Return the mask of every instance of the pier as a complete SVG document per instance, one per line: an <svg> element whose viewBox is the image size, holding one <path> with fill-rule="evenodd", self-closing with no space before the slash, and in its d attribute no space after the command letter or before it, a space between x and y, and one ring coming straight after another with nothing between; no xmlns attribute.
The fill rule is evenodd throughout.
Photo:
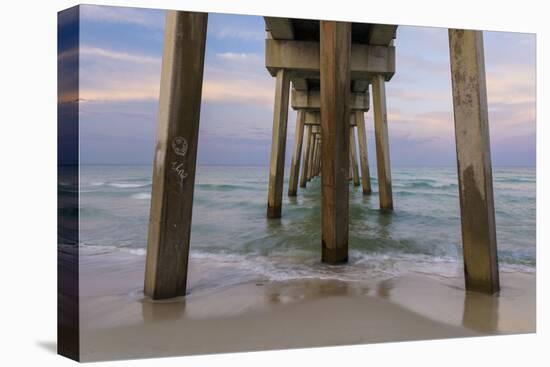
<svg viewBox="0 0 550 367"><path fill-rule="evenodd" d="M399 203L394 207L391 175L390 142L385 88L396 72L395 41L397 26L390 25L265 17L265 64L267 71L275 80L272 138L266 206L266 215L269 220L278 220L285 214L282 206L288 115L289 107L297 111L296 128L290 170L288 196L296 196L300 190L307 190L307 183L317 176L321 181L321 229L320 258L325 263L338 264L347 262L349 244L349 185L361 186L364 195L372 195L365 120L372 99L376 152L376 162L380 210L389 214L399 210ZM159 102L157 138L154 156L153 180L145 277L145 294L155 299L185 296L186 290L191 224L208 14L195 12L167 11ZM449 43L464 264L465 289L492 294L499 291L499 280L485 73L482 32L478 31L449 29Z"/></svg>

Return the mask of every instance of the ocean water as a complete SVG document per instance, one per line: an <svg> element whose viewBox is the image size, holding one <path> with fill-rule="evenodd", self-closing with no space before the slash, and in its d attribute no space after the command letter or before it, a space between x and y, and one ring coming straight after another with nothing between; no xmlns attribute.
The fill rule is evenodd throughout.
<svg viewBox="0 0 550 367"><path fill-rule="evenodd" d="M197 171L192 226L190 263L203 265L199 269L212 269L202 274L190 274L190 278L202 278L202 286L221 286L254 280L282 280L298 278L326 278L354 281L392 277L408 272L428 273L443 276L460 276L462 272L462 256L457 175L455 167L437 168L392 167L394 213L380 213L379 204L375 168L372 177L373 195L363 196L361 189L350 184L350 211L349 264L339 266L321 264L320 205L320 178L311 181L306 189L299 189L297 198L287 197L288 171L286 176L283 200L283 217L279 220L266 220L267 167L198 166ZM145 257L151 184L152 166L109 166L87 165L80 168L80 198L81 258L91 260L100 253L105 260L105 254ZM535 168L494 168L494 189L499 263L501 271L534 272L536 267L535 204Z"/></svg>

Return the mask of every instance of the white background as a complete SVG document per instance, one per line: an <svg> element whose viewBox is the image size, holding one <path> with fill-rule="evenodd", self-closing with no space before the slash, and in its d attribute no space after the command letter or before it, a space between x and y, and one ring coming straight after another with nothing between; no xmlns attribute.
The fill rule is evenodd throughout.
<svg viewBox="0 0 550 367"><path fill-rule="evenodd" d="M78 4L73 1L51 0L45 1L9 0L2 2L0 28L0 247L0 364L4 366L62 366L74 363L55 354L56 327L56 55L57 11ZM421 25L529 32L537 32L537 299L537 335L529 335L477 338L279 351L97 363L96 366L293 366L298 364L324 366L350 365L497 366L548 366L550 362L550 348L548 306L549 251L545 248L550 240L548 206L550 185L548 165L543 160L549 157L549 129L545 122L550 103L548 96L548 75L544 67L549 65L550 36L545 1L421 0L350 1L340 0L331 2L288 0L265 1L257 0L165 0L125 1L93 1L97 4L135 6L262 15L274 15L410 25Z"/></svg>

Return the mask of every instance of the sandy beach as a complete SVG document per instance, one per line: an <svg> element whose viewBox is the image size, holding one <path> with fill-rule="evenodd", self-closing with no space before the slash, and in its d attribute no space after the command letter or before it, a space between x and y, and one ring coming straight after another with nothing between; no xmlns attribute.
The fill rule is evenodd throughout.
<svg viewBox="0 0 550 367"><path fill-rule="evenodd" d="M301 279L282 281L266 281L262 279L229 287L201 287L201 277L215 269L191 262L189 293L187 297L165 301L152 301L144 297L142 291L144 257L128 254L95 255L93 262L81 261L81 361L91 361L246 351L434 339L535 332L535 275L515 272L501 273L502 292L495 296L464 292L462 278L434 276L428 274L412 273L382 280L350 282L327 279Z"/></svg>

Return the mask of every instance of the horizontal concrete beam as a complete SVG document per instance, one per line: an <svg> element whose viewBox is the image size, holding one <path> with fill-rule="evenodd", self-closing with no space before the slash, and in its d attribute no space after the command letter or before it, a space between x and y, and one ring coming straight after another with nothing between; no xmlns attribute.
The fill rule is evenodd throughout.
<svg viewBox="0 0 550 367"><path fill-rule="evenodd" d="M292 79L297 78L319 78L320 55L318 42L284 40L266 39L265 57L266 67L272 76L276 75L277 70L282 69L288 69ZM379 74L384 76L385 80L389 81L395 72L395 46L378 46L359 44L352 44L351 51L350 67L352 80L363 79L369 79L373 76Z"/></svg>
<svg viewBox="0 0 550 367"><path fill-rule="evenodd" d="M308 88L308 84L306 79L302 78L295 78L293 79L292 80L293 88L297 90L307 90Z"/></svg>
<svg viewBox="0 0 550 367"><path fill-rule="evenodd" d="M318 111L306 111L305 120L305 125L318 126L320 126L321 122L320 117L320 112ZM354 118L355 114L350 114L350 126L356 126L356 119Z"/></svg>
<svg viewBox="0 0 550 367"><path fill-rule="evenodd" d="M312 131L311 129L312 134L316 134L321 133L321 129L320 125L313 125L315 126L311 126Z"/></svg>
<svg viewBox="0 0 550 367"><path fill-rule="evenodd" d="M318 111L306 111L305 118L305 124L313 125L320 124L320 112Z"/></svg>
<svg viewBox="0 0 550 367"><path fill-rule="evenodd" d="M316 126L320 126L320 123L312 122L306 122L305 125ZM355 122L354 121L350 121L350 126L357 126Z"/></svg>
<svg viewBox="0 0 550 367"><path fill-rule="evenodd" d="M393 25L371 24L369 30L368 43L372 45L389 45L395 37L397 26Z"/></svg>
<svg viewBox="0 0 550 367"><path fill-rule="evenodd" d="M268 17L263 17L266 25L266 31L270 32L273 39L290 40L294 39L294 31L292 23L290 18Z"/></svg>
<svg viewBox="0 0 550 367"><path fill-rule="evenodd" d="M310 90L308 91L292 89L291 98L291 105L294 110L304 109L305 110L320 110L320 91ZM351 111L368 111L370 102L368 90L362 93L351 93L350 108Z"/></svg>
<svg viewBox="0 0 550 367"><path fill-rule="evenodd" d="M369 81L367 80L355 80L353 81L352 82L352 92L363 92L368 91Z"/></svg>

